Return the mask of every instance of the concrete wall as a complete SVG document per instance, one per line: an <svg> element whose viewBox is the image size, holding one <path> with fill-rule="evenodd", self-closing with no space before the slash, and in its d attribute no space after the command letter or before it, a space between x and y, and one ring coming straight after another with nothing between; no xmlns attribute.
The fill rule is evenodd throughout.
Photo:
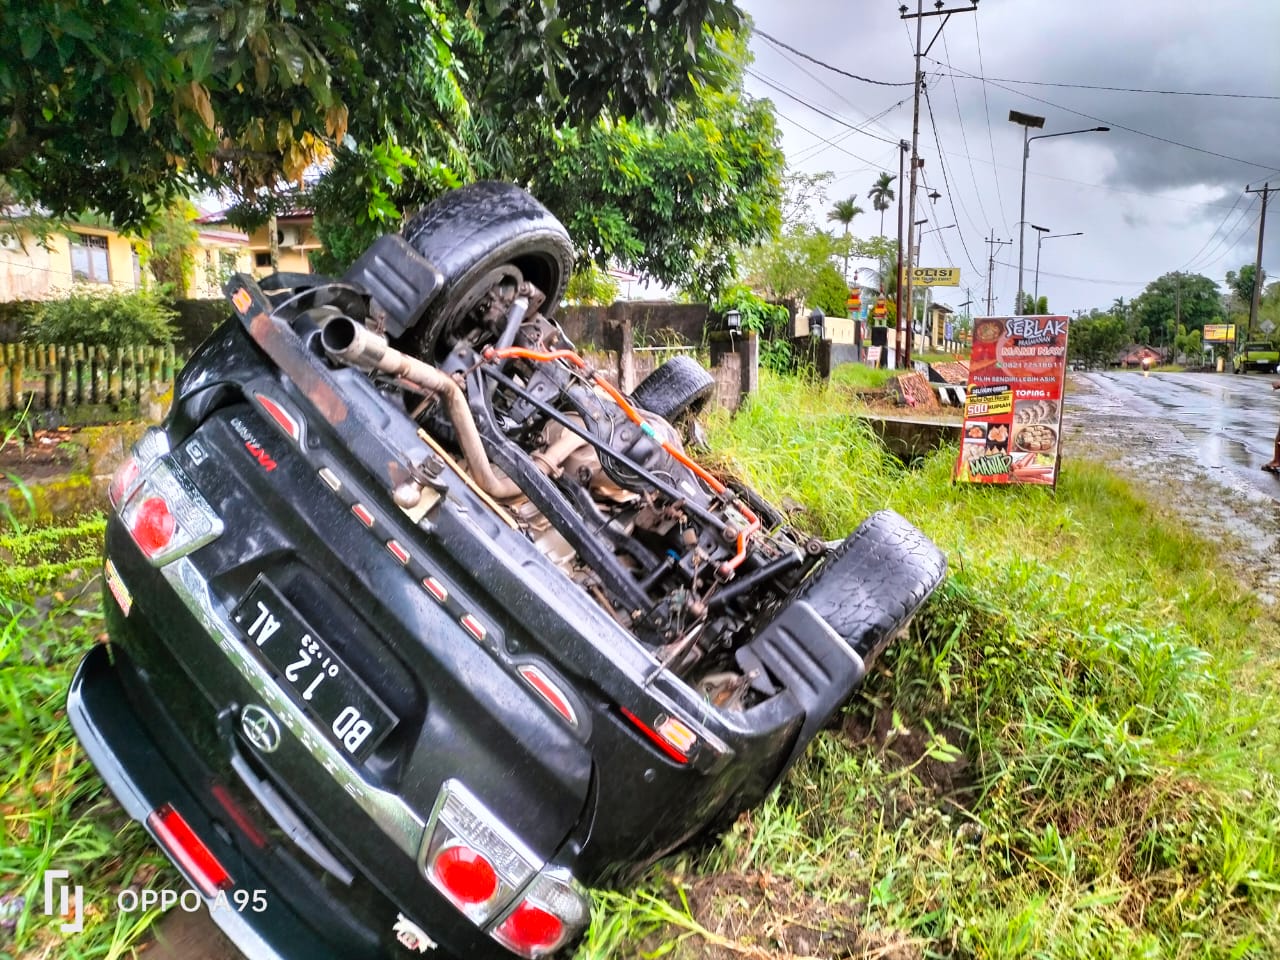
<svg viewBox="0 0 1280 960"><path fill-rule="evenodd" d="M576 345L588 344L603 345L607 339L606 326L609 321L628 321L637 338L649 342L665 342L672 340L694 345L701 344L708 315L708 305L650 301L619 301L609 306L586 306L578 305L559 308L553 315Z"/></svg>

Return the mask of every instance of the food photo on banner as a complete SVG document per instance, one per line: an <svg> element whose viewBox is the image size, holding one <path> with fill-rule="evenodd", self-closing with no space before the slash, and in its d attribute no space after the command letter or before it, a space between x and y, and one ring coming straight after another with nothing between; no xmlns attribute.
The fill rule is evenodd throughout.
<svg viewBox="0 0 1280 960"><path fill-rule="evenodd" d="M1060 442L1069 319L1064 316L977 317L974 325L961 448L953 477L960 482L1055 485L1060 459Z"/></svg>

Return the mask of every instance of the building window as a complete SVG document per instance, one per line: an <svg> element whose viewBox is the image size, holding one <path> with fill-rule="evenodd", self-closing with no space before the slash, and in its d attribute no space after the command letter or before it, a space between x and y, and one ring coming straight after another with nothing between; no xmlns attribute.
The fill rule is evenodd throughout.
<svg viewBox="0 0 1280 960"><path fill-rule="evenodd" d="M71 261L73 280L80 282L111 283L109 267L108 242L105 237L91 235L75 234L70 246Z"/></svg>
<svg viewBox="0 0 1280 960"><path fill-rule="evenodd" d="M271 255L269 251L265 252L259 252L255 253L255 266L258 268L271 268Z"/></svg>

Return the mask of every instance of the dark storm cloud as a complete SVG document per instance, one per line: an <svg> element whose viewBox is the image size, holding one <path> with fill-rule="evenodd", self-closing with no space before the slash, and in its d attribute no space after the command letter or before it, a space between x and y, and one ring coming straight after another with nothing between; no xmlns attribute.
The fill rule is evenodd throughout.
<svg viewBox="0 0 1280 960"><path fill-rule="evenodd" d="M1280 101L1139 94L972 79L964 74L1019 80L1280 96L1279 1L1226 0L1210 5L1138 0L981 0L978 13L954 14L929 54L929 101L922 105L920 148L928 184L947 195L935 208L919 212L935 223L958 221L961 229L937 235L968 278L985 278L988 234L1016 240L1000 257L1016 263L1023 130L1007 120L1010 108L1046 117L1043 134L1109 124L1110 131L1033 142L1027 178L1027 219L1063 232L1083 230L1086 238L1045 243L1046 283L1055 298L1086 307L1137 292L1150 278L1172 269L1201 270L1217 278L1251 258L1258 204L1240 192L1280 166ZM910 81L914 28L898 19L898 0L742 0L760 29L843 70L882 80ZM866 191L880 169L897 172L896 140L911 137L910 100L869 128L889 143L854 133L752 77L748 89L775 101L790 163L799 170L837 172L832 199L856 192L863 207ZM833 74L755 37L756 73L855 124L910 95L910 87L877 87ZM1280 273L1280 231L1270 230L1265 263ZM948 166L945 186L928 104ZM926 46L942 18L922 22ZM1009 288L1014 274L997 271L996 286ZM1199 152L1122 128L1201 148Z"/></svg>

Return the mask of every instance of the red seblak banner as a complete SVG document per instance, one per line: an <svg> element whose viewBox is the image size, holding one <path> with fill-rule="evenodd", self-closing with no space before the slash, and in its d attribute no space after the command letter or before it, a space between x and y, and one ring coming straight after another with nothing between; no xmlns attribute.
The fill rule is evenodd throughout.
<svg viewBox="0 0 1280 960"><path fill-rule="evenodd" d="M1055 485L1059 463L1069 318L1063 316L978 317L974 324L961 448L954 475L956 481L983 483L1023 483Z"/></svg>

